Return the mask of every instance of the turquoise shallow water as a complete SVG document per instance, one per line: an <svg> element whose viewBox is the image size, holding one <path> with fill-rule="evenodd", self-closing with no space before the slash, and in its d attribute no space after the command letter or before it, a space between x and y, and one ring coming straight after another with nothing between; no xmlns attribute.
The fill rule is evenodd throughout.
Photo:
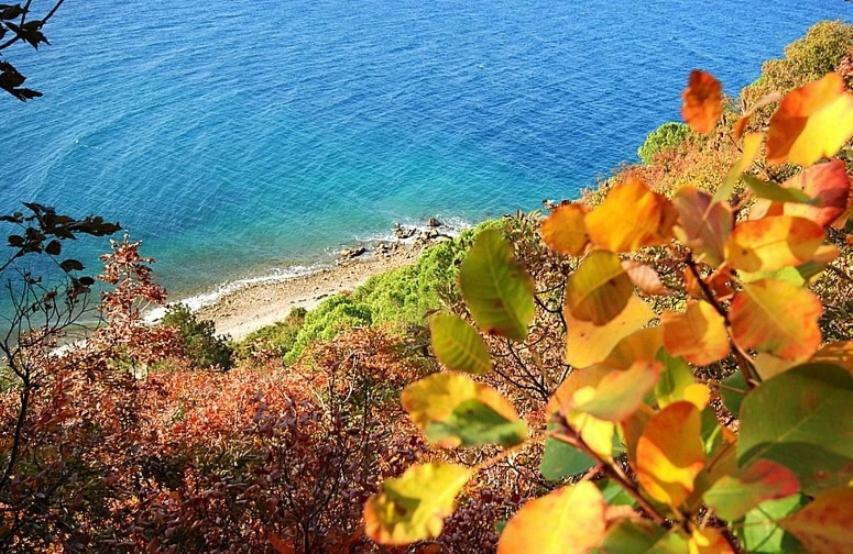
<svg viewBox="0 0 853 554"><path fill-rule="evenodd" d="M521 208L536 208L543 199L570 197L621 162L632 161L645 134L661 122L678 117L680 93L690 68L703 67L718 75L731 95L758 75L763 59L780 56L784 46L821 18L852 19L853 5L840 0L590 1L579 2L439 1L183 1L140 4L123 0L68 0L46 31L54 46L9 53L45 97L27 104L2 97L0 211L11 211L23 200L36 200L76 213L95 212L120 221L156 259L159 278L179 297L266 270L313 263L342 244L388 232L394 221L418 221L432 215L469 222ZM101 243L81 245L89 257L105 246Z"/></svg>

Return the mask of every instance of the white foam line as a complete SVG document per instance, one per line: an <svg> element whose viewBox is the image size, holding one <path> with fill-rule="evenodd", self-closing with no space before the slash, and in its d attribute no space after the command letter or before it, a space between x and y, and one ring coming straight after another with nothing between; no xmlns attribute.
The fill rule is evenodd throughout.
<svg viewBox="0 0 853 554"><path fill-rule="evenodd" d="M285 268L275 268L264 274L238 279L220 284L211 291L198 294L170 303L170 305L183 304L193 311L212 305L225 296L239 290L260 284L280 282L320 272L332 266L330 262L322 262L310 266L296 265ZM406 244L414 243L420 233L434 229L446 235L456 236L466 229L471 227L470 223L460 218L441 218L442 226L434 228L422 221L415 223L401 222L402 227L416 229L416 233L411 237L404 239L397 238L393 232L376 234L361 238L355 237L354 242L373 245L383 242ZM148 323L155 323L162 319L169 307L150 308L144 315L144 320Z"/></svg>

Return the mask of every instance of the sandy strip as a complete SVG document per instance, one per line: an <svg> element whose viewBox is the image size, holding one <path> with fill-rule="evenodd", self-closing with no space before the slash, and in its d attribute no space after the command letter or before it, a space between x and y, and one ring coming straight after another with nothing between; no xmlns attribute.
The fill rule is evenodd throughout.
<svg viewBox="0 0 853 554"><path fill-rule="evenodd" d="M300 307L311 309L329 296L354 289L370 277L401 266L408 265L417 260L421 247L401 245L393 252L383 256L377 255L358 258L344 264L319 270L318 272L281 281L261 283L247 286L224 295L212 304L198 310L199 317L214 321L218 333L230 335L234 340L239 340L256 330L284 319L293 308Z"/></svg>

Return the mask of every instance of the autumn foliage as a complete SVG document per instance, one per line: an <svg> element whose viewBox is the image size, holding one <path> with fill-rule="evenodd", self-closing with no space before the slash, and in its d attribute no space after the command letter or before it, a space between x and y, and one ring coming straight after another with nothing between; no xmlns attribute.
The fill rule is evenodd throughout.
<svg viewBox="0 0 853 554"><path fill-rule="evenodd" d="M596 205L565 201L541 223L540 236L554 252L578 261L556 266L566 285L537 291L536 260L515 257L520 244L509 242L499 228L481 232L460 268L459 287L464 304L457 315L442 311L431 318L432 350L445 369L409 384L402 394L402 406L438 454L385 481L364 506L365 532L379 544L402 545L439 537L463 490L479 488L478 480L497 464L543 450L541 472L563 485L522 505L504 525L497 547L498 553L637 552L781 552L793 544L813 552L842 552L851 550L849 527L853 522L853 490L849 486L853 464L853 383L850 342L824 342L822 335L823 302L810 288L842 252L826 239L845 227L850 204L850 178L843 161L833 158L853 136L853 97L838 74L831 73L786 94L769 95L728 125L739 156L710 193L686 183L669 197L639 172L627 172ZM724 124L722 85L708 72L694 71L684 92L683 118L697 134L711 134ZM541 345L554 339L535 322L536 314L552 319L557 312L565 332L559 349L567 368L554 389L546 384L555 374L546 364ZM752 112L775 103L776 108L766 127L745 133ZM547 401L543 412L517 394L526 382ZM462 463L452 453L468 448L485 452L473 463ZM784 181L774 181L773 165L801 165ZM508 383L509 397L489 384L495 371ZM510 356L527 376L508 376L504 356ZM562 290L562 312L550 308L555 290Z"/></svg>

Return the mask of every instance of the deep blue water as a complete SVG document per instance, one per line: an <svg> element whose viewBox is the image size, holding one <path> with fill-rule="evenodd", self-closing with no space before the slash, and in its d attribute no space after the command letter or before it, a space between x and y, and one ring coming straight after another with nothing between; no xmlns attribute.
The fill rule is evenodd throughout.
<svg viewBox="0 0 853 554"><path fill-rule="evenodd" d="M266 0L147 2L120 0L68 0L45 31L54 45L33 53L22 47L6 53L46 96L27 104L2 96L0 212L12 211L22 200L37 200L78 214L94 212L120 221L157 259L160 279L180 296L270 268L309 262L341 244L388 231L395 220L416 221L434 214L473 221L520 208L536 208L544 198L569 198L622 161L632 161L644 136L663 121L678 118L680 92L692 67L704 67L718 76L732 95L758 75L762 60L782 55L783 47L820 19L853 17L853 5L840 0L591 1L298 1Z"/></svg>

